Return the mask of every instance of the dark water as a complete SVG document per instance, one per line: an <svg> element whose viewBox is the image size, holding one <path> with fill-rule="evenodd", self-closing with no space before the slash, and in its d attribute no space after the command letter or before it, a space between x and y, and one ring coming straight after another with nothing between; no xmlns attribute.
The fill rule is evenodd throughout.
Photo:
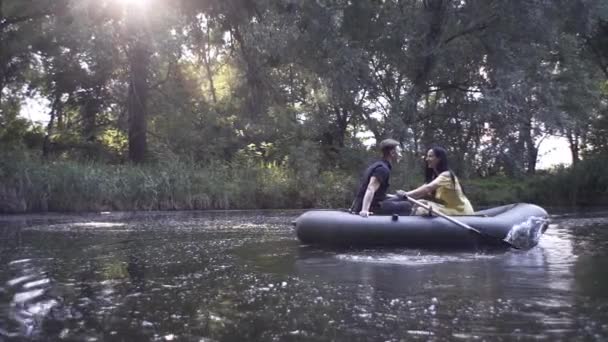
<svg viewBox="0 0 608 342"><path fill-rule="evenodd" d="M417 340L608 340L608 213L585 216L554 216L553 223L536 248L525 252L515 251L484 254L469 252L444 252L397 249L346 251L328 251L299 245L289 223L298 212L242 212L216 213L178 212L172 213L24 216L0 217L0 340L133 341L227 341L376 340L380 341Z"/></svg>

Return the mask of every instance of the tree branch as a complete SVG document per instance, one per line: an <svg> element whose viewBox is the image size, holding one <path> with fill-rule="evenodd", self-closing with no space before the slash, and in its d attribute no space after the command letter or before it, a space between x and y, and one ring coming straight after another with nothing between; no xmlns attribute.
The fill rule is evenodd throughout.
<svg viewBox="0 0 608 342"><path fill-rule="evenodd" d="M486 19L476 23L461 31L454 34L443 41L440 45L447 45L452 41L460 37L473 33L477 31L482 31L489 27L492 21L496 20L498 17L495 13Z"/></svg>
<svg viewBox="0 0 608 342"><path fill-rule="evenodd" d="M36 19L52 14L53 13L49 11L47 12L41 12L28 15L12 17L2 18L0 20L0 31L4 30L7 27L11 25L31 20Z"/></svg>
<svg viewBox="0 0 608 342"><path fill-rule="evenodd" d="M595 59L600 68L607 78L608 78L608 62L604 63L604 57L599 50L596 45L592 41L591 37L585 36L585 42L590 48L596 58Z"/></svg>
<svg viewBox="0 0 608 342"><path fill-rule="evenodd" d="M461 91L469 93L482 93L482 91L480 90L474 90L467 86L467 85L466 81L465 83L440 83L435 85L431 85L427 91L423 92L425 94L434 93L446 90L452 89Z"/></svg>
<svg viewBox="0 0 608 342"><path fill-rule="evenodd" d="M149 89L154 89L159 87L166 83L169 79L171 73L174 66L174 61L170 61L167 70L167 72L164 79L160 80L156 83L155 84L150 86Z"/></svg>

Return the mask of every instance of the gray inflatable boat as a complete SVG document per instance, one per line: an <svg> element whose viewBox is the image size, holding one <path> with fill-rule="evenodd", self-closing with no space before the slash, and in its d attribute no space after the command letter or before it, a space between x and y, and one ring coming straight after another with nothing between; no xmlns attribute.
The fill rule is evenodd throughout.
<svg viewBox="0 0 608 342"><path fill-rule="evenodd" d="M470 216L454 216L458 220L476 229L479 233L466 229L440 217L432 216L372 216L365 218L347 212L334 210L316 210L305 212L294 221L297 238L304 244L350 247L396 246L419 248L464 249L477 249L487 247L505 247L514 246L518 248L527 249L535 246L548 226L548 213L542 208L533 204L519 203L479 211Z"/></svg>

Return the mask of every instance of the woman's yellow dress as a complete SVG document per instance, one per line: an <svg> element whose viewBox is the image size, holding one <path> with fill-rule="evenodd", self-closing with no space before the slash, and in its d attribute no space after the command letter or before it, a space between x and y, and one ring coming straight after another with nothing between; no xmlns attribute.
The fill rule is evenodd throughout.
<svg viewBox="0 0 608 342"><path fill-rule="evenodd" d="M446 215L451 215L455 216L460 215L471 215L475 213L470 202L466 197L463 192L458 179L455 175L453 184L451 179L450 174L447 170L436 177L432 182L438 186L435 191L435 198L439 203L431 201L421 201L431 206L433 211L438 211ZM428 213L425 209L419 207L416 209L415 215L424 215Z"/></svg>

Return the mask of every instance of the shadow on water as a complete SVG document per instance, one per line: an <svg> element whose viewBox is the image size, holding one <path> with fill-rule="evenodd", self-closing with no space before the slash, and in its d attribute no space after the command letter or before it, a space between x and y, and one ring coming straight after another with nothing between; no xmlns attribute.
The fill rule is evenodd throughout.
<svg viewBox="0 0 608 342"><path fill-rule="evenodd" d="M299 245L289 224L294 212L267 212L211 213L189 212L184 213L121 213L106 215L86 215L12 218L2 224L0 246L0 340L221 340L446 340L478 338L495 340L526 339L602 340L608 338L608 277L604 271L608 265L608 217L557 217L536 248L526 251L497 251L478 253L462 251L436 251L405 249L331 250Z"/></svg>

